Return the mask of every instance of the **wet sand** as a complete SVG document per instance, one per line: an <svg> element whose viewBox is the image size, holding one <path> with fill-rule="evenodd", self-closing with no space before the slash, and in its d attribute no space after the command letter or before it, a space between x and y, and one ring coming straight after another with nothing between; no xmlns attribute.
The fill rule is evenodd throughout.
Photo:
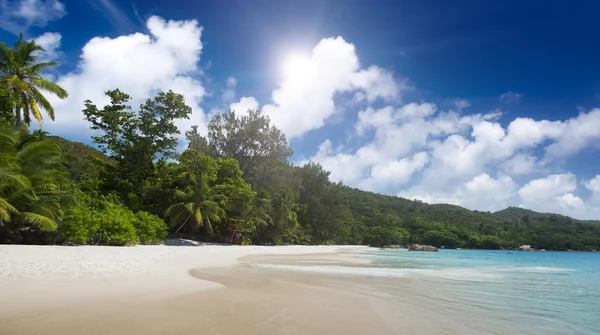
<svg viewBox="0 0 600 335"><path fill-rule="evenodd" d="M470 310L464 308L463 304L444 295L445 288L408 278L382 278L366 276L311 272L286 269L285 265L300 266L326 265L331 266L366 266L369 262L357 256L357 252L331 253L308 255L253 255L241 257L235 265L224 267L206 267L190 269L186 274L192 280L213 285L183 292L176 289L148 291L142 296L108 296L85 300L69 299L69 303L55 304L54 308L22 310L17 313L0 313L0 334L205 334L384 334L504 334L494 329L492 318L473 318ZM189 285L180 281L173 281L163 278L165 285Z"/></svg>
<svg viewBox="0 0 600 335"><path fill-rule="evenodd" d="M432 334L452 334L444 328L453 321L439 318L432 323L423 307L410 302L413 288L409 280L382 278L368 278L287 270L274 267L264 267L260 264L336 264L348 266L355 258L340 254L282 256L245 256L236 266L191 269L189 273L192 277L221 284L219 288L169 296L148 294L141 299L113 298L31 313L25 312L18 316L0 318L0 334L222 334L407 334L411 333ZM390 293L388 288L394 285L400 292Z"/></svg>

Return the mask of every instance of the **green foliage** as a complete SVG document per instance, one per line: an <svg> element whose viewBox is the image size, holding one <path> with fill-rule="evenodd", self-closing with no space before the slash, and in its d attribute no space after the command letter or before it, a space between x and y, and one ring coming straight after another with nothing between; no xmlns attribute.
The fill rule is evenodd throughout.
<svg viewBox="0 0 600 335"><path fill-rule="evenodd" d="M139 243L155 243L164 240L167 234L167 227L164 221L155 215L142 211L135 214L123 204L119 203L117 198L113 196L88 195L78 192L79 205L71 208L59 228L60 238L64 243L83 244L126 245L133 245Z"/></svg>
<svg viewBox="0 0 600 335"><path fill-rule="evenodd" d="M92 125L92 129L101 133L92 137L95 143L115 162L115 166L108 172L107 177L110 181L109 187L118 190L123 196L130 192L134 193L143 197L151 184L156 182L157 172L155 165L155 160L172 158L176 156L175 151L177 143L175 136L179 131L174 122L177 119L188 118L191 113L191 108L185 104L183 96L170 91L166 93L161 92L153 99L148 99L135 113L128 104L130 96L116 89L105 93L111 100L110 104L100 109L89 100L85 102L84 116Z"/></svg>
<svg viewBox="0 0 600 335"><path fill-rule="evenodd" d="M16 105L16 99L11 91L8 87L6 83L0 82L0 127L6 127L11 125L14 121L14 112Z"/></svg>
<svg viewBox="0 0 600 335"><path fill-rule="evenodd" d="M214 115L208 125L208 144L217 155L228 156L237 160L246 180L256 188L266 187L273 176L272 172L278 168L279 164L286 163L293 153L291 148L288 144L284 133L270 124L270 119L258 110L249 110L247 114L239 117L232 111ZM190 142L190 145L195 145L195 142Z"/></svg>
<svg viewBox="0 0 600 335"><path fill-rule="evenodd" d="M54 109L41 92L44 91L55 95L62 99L66 98L68 94L65 90L56 84L43 78L44 72L58 65L56 62L36 62L39 54L45 50L33 40L26 42L23 39L23 33L11 48L0 41L0 85L10 92L8 99L8 105L14 109L15 122L17 126L21 126L23 122L30 126L32 115L41 125L42 119L42 115L40 110L45 110L48 116L54 121L55 116ZM6 94L3 99L7 99ZM6 100L3 104L7 104Z"/></svg>
<svg viewBox="0 0 600 335"><path fill-rule="evenodd" d="M423 238L423 242L427 244L433 245L439 247L443 246L447 248L451 248L462 247L463 245L462 241L460 241L458 237L455 233L447 231L429 230L424 234Z"/></svg>
<svg viewBox="0 0 600 335"><path fill-rule="evenodd" d="M502 241L496 236L484 236L482 240L481 241L480 247L484 249L501 249L502 247Z"/></svg>
<svg viewBox="0 0 600 335"><path fill-rule="evenodd" d="M172 92L161 93L134 112L128 104L130 97L118 90L106 92L112 103L100 109L87 100L83 114L97 132L94 141L104 153L83 144L46 136L45 132L6 127L0 130L0 240L12 243L26 241L53 243L125 245L160 242L170 233L205 240L227 242L233 230L242 232L241 243L268 244L296 243L303 244L366 244L374 246L393 244L423 243L452 248L458 247L496 249L529 244L535 248L553 250L579 249L586 250L600 249L600 223L596 221L578 221L565 216L539 213L519 208L510 208L494 213L474 211L448 204L430 204L358 190L329 180L329 173L320 164L292 165L287 161L292 153L285 137L260 111L249 111L247 115L237 116L233 111L215 115L210 121L207 137L200 136L197 126L186 132L189 149L177 155L175 119L188 117L191 111L181 96ZM8 111L5 123L11 122L8 117L24 100L15 99L8 83L0 81L0 108ZM27 232L37 232L49 231L43 239L25 239Z"/></svg>
<svg viewBox="0 0 600 335"><path fill-rule="evenodd" d="M141 243L149 244L150 243L156 243L164 240L167 236L167 226L163 220L156 216L146 212L140 211L135 214L136 220L134 220L134 226L138 237Z"/></svg>
<svg viewBox="0 0 600 335"><path fill-rule="evenodd" d="M0 128L0 240L5 236L9 236L12 243L14 238L20 238L20 234L14 234L15 231L20 231L24 228L31 228L46 231L52 231L57 228L62 212L62 204L69 196L63 187L67 185L68 180L61 170L63 161L59 145L40 131L30 133L25 129L5 128Z"/></svg>
<svg viewBox="0 0 600 335"><path fill-rule="evenodd" d="M137 244L139 240L134 224L136 217L126 206L116 202L116 199L109 199L103 196L92 197L88 196L80 196L82 201L81 206L71 209L60 227L60 235L64 242L79 244L131 245Z"/></svg>

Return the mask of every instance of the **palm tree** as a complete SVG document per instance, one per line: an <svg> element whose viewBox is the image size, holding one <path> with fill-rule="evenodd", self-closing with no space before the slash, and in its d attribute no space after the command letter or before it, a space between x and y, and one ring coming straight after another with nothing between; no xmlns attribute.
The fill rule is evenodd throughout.
<svg viewBox="0 0 600 335"><path fill-rule="evenodd" d="M32 116L41 124L42 120L42 116L40 112L40 108L46 111L47 114L53 121L55 117L54 109L48 101L40 91L40 90L52 93L62 99L68 97L68 93L58 85L42 77L43 73L50 68L59 65L55 62L36 62L36 53L45 52L44 48L39 45L33 40L27 42L23 41L23 35L21 34L18 41L11 47L0 41L0 85L4 85L12 92L13 96L17 103L15 109L16 126L20 126L24 122L30 125Z"/></svg>
<svg viewBox="0 0 600 335"><path fill-rule="evenodd" d="M45 231L51 231L57 228L61 212L60 202L62 197L61 187L67 182L65 174L60 171L62 160L62 153L57 143L46 137L45 132L37 131L31 134L26 129L19 129L10 128L0 130L0 226L11 223L16 228L23 226L32 226Z"/></svg>
<svg viewBox="0 0 600 335"><path fill-rule="evenodd" d="M272 212L271 216L273 224L272 225L272 229L269 231L270 237L274 242L278 244L282 242L282 237L291 233L298 225L298 218L295 210L297 205L296 205L292 196L289 192L289 190L284 189L279 192L275 193L271 201L271 206Z"/></svg>
<svg viewBox="0 0 600 335"><path fill-rule="evenodd" d="M205 226L206 232L212 235L213 231L211 221L218 222L225 217L225 212L216 200L224 197L221 195L215 195L211 194L211 189L206 181L207 177L201 174L199 179L193 174L189 174L189 179L190 185L181 190L178 189L174 190L174 197L179 202L172 205L166 210L166 216L170 219L170 223L172 227L180 225L175 232L175 234L187 223L192 223L191 229L194 229L198 227Z"/></svg>

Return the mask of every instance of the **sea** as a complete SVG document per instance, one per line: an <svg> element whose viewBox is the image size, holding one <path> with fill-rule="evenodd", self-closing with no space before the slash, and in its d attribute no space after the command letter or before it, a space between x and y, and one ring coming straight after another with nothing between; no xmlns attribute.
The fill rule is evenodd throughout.
<svg viewBox="0 0 600 335"><path fill-rule="evenodd" d="M383 287L392 299L398 300L398 306L410 304L429 315L428 322L447 322L436 329L444 329L446 334L470 333L511 334L600 334L600 253L572 252L537 252L466 250L443 249L438 252L411 252L405 249L379 249L371 248L358 255L371 262L358 266L346 264L337 265L287 266L297 270L326 273L361 278L365 286L379 281L368 279L387 278Z"/></svg>

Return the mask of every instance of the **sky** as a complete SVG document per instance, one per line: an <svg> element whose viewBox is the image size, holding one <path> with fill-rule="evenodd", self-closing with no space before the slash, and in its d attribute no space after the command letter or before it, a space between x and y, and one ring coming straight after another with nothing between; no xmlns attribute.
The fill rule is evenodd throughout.
<svg viewBox="0 0 600 335"><path fill-rule="evenodd" d="M196 124L203 133L212 114L231 109L242 115L250 108L260 108L286 135L294 150L293 163L318 162L331 172L331 179L356 188L433 203L448 203L484 211L495 211L510 206L521 206L538 211L560 213L582 219L600 219L600 152L600 36L597 32L598 1L457 1L253 0L186 1L182 0L0 0L0 39L10 45L22 31L26 39L36 39L47 51L42 58L61 63L47 76L69 91L69 99L49 98L56 111L56 121L44 120L44 130L91 145L91 133L81 111L86 98L101 106L108 102L103 92L117 87L133 97L132 106L169 88L184 95L193 112L191 119L176 121L182 133ZM180 148L186 148L182 135Z"/></svg>

